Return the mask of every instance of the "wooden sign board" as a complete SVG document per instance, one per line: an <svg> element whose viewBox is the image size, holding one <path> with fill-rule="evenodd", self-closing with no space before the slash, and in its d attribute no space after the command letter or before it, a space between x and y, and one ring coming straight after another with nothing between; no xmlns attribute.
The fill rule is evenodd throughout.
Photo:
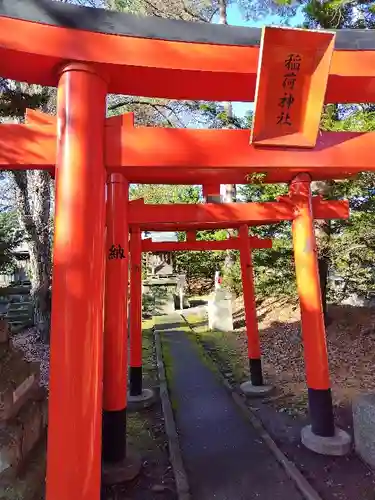
<svg viewBox="0 0 375 500"><path fill-rule="evenodd" d="M262 31L255 101L255 111L251 142L255 146L271 146L313 148L316 144L330 66L334 45L335 33L322 31L272 27L265 27Z"/></svg>

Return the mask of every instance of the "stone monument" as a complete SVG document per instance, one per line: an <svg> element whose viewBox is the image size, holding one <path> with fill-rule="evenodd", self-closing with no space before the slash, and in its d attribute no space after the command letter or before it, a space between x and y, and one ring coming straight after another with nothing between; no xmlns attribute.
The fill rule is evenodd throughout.
<svg viewBox="0 0 375 500"><path fill-rule="evenodd" d="M353 424L354 436L355 450L362 459L373 468L375 468L375 394L371 393L370 394L362 395L356 398L353 402Z"/></svg>
<svg viewBox="0 0 375 500"><path fill-rule="evenodd" d="M210 330L217 330L226 332L229 331L233 331L233 321L232 298L231 294L226 290L221 288L217 288L210 297L208 303L208 322Z"/></svg>

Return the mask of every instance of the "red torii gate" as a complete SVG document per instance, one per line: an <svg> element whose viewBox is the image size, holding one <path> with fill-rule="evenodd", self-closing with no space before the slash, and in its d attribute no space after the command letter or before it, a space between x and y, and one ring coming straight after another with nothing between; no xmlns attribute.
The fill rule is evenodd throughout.
<svg viewBox="0 0 375 500"><path fill-rule="evenodd" d="M142 387L142 304L141 299L142 295L141 258L142 252L200 251L226 250L231 249L240 251L241 261L246 263L246 270L242 274L244 286L244 301L246 313L246 319L249 365L250 369L250 380L252 385L258 387L257 392L260 392L260 386L263 386L263 380L261 364L261 358L256 314L252 264L252 250L272 248L272 240L259 238L255 236L249 236L247 224L240 228L241 233L240 237L233 237L220 241L197 241L195 231L188 231L186 235L187 241L171 242L154 242L150 239L141 240L141 232L139 228L132 226L130 236L131 268L130 331L130 371L129 375L130 395L133 401L145 401L147 397L152 398L152 393L143 394ZM179 231L179 225L175 224L174 230ZM118 370L117 366L113 368L114 372ZM118 335L122 336L119 328ZM205 224L201 223L202 230Z"/></svg>
<svg viewBox="0 0 375 500"><path fill-rule="evenodd" d="M311 217L317 219L343 219L349 216L348 201L328 201L319 196L312 197L306 193L299 193L295 188L309 181L302 175L296 182L292 182L289 195L279 197L277 202L217 204L173 204L173 215L171 215L171 206L145 204L142 199L130 201L128 214L132 241L139 243L133 243L132 266L135 261L135 268L132 267L131 284L134 276L136 283L134 293L136 305L131 310L131 336L134 331L139 347L141 334L140 303L141 278L135 269L140 269L141 257L141 250L167 251L178 250L219 249L235 248L240 249L241 271L243 286L249 361L251 384L243 384L243 391L248 394L268 392L269 388L263 385L259 339L255 302L251 249L259 247L256 243L267 244L261 248L269 248L267 240L260 240L248 237L248 225L258 225L269 224L284 220L293 220L293 233L295 245L295 261L297 278L306 274L306 265L311 266L298 247L301 241L306 243L313 233L306 232L306 227L301 227L301 219L298 215L300 204L310 197L311 203ZM316 346L311 333L305 339L305 353L308 387L313 387L317 384L329 384L328 366L320 345ZM213 229L230 227L239 228L239 237L217 242L200 241L196 242L193 234L196 229ZM173 242L155 243L145 240L140 242L140 228L145 231L166 231L177 230L186 231L188 242ZM310 406L314 426L321 429L333 427L333 415L320 414L320 405L313 402ZM306 302L304 289L305 285L300 279L299 288L301 311L307 312L311 305ZM215 192L214 188L205 187L205 191ZM325 337L324 324L319 334ZM318 295L321 290L317 287Z"/></svg>
<svg viewBox="0 0 375 500"><path fill-rule="evenodd" d="M219 204L215 203L197 204L151 205L140 199L128 202L128 184L121 174L112 174L108 179L107 208L107 241L108 253L114 244L128 256L128 245L126 219L130 229L131 278L130 325L130 401L146 403L153 397L149 390L142 392L142 372L141 313L142 309L141 288L141 252L151 250L168 251L172 250L225 249L231 248L240 250L246 320L250 374L250 383L244 383L242 387L246 394L266 394L271 388L263 385L259 338L255 302L251 253L252 248L269 248L271 241L248 236L248 225L262 225L287 220L298 220L296 212L300 198L292 189L289 195L280 197L277 202ZM126 313L122 296L127 297L127 259L110 259L107 265L106 291L104 369L103 456L106 462L116 463L125 457L126 412L127 403L126 396L121 388L127 386L127 362L122 346L127 344ZM329 386L329 379L326 365L327 360L311 338L305 345L308 370L308 386L313 387L322 381ZM347 201L328 201L316 196L311 199L312 217L328 219L347 218L349 214ZM192 232L198 229L214 229L233 227L239 228L239 237L220 241L193 241ZM173 243L154 243L141 239L141 231L152 231L175 230L186 231L189 241ZM318 405L312 403L314 427L325 429L333 426L333 414L320 414ZM315 370L310 369L315 362L317 348L320 361ZM295 263L297 275L305 270ZM300 291L301 309L305 308L303 297Z"/></svg>
<svg viewBox="0 0 375 500"><path fill-rule="evenodd" d="M260 52L254 39L245 38L254 31L180 23L181 34L170 35L177 21L145 20L122 14L89 11L85 9L46 0L19 0L2 0L0 7L0 74L6 78L58 87L57 125L0 125L0 168L41 168L53 172L56 164L56 203L52 313L51 362L47 486L47 500L98 500L100 487L103 327L105 197L104 190L106 172L123 174L123 189L128 189L128 182L214 184L251 182L253 173L263 173L263 182L291 182L293 233L297 280L300 296L306 357L312 432L327 443L335 435L314 239L312 224L313 215L310 180L344 178L362 170L375 170L372 152L373 133L318 133L318 120L323 102L372 102L371 82L374 75L375 45L366 38L367 50L362 52L344 33L338 34L339 49L332 52L334 34L292 30L279 30L279 43L264 35ZM107 93L173 98L236 101L253 101L256 81L258 87L254 131L249 145L249 131L181 130L133 127L122 118L113 120L113 127L104 123ZM305 83L293 97L297 107L290 123L284 110L282 127L275 132L274 120L280 111L279 95L273 92L282 88L282 69L293 48L297 46ZM241 216L241 224L271 220L258 207L248 220L246 209L233 207L212 209L208 206L199 213L212 227L226 224L230 217ZM121 262L114 259L107 265L106 278L107 287L114 275L126 278ZM263 81L272 82L272 110L265 115ZM184 219L191 230L198 219ZM167 224L160 216L156 223L165 228ZM103 23L103 16L111 16L111 22ZM113 228L108 228L107 237L111 234L116 239ZM262 33L277 33L276 27ZM118 207L126 213L126 203ZM328 416L321 420L319 410ZM150 21L155 26L150 35ZM274 49L276 57L267 56ZM108 340L104 349L109 354ZM112 176L109 183L117 184Z"/></svg>

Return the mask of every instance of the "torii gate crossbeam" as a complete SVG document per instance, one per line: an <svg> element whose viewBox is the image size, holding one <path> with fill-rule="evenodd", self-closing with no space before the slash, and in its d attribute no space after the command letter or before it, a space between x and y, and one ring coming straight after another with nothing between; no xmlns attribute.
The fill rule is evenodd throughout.
<svg viewBox="0 0 375 500"><path fill-rule="evenodd" d="M108 172L121 173L132 183L199 184L226 183L244 184L251 181L253 173L261 173L264 183L289 182L302 170L314 180L346 178L364 170L375 170L375 162L371 147L375 139L375 132L362 133L350 132L327 132L319 134L316 147L313 151L307 150L275 148L260 148L249 144L250 130L178 129L133 126L133 117L131 113L106 119L105 131L105 164ZM42 113L29 112L26 118L26 124L0 124L0 169L44 169L54 173L56 158L56 121L44 118Z"/></svg>

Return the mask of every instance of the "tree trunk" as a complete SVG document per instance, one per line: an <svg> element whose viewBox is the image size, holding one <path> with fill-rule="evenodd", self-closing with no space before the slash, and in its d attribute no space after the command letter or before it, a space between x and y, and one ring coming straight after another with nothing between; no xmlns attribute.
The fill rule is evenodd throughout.
<svg viewBox="0 0 375 500"><path fill-rule="evenodd" d="M25 235L30 253L31 293L34 309L34 323L41 339L45 342L49 341L51 307L51 293L50 289L52 264L51 259L51 251L53 232L53 221L51 207L54 203L54 184L49 173L42 171L12 171L10 177L14 180L16 205L21 226L25 231ZM39 109L46 113L54 114L56 110L56 89L10 81L6 109L1 113L6 120L22 122L24 118L27 107Z"/></svg>
<svg viewBox="0 0 375 500"><path fill-rule="evenodd" d="M320 282L322 302L323 309L324 319L326 325L328 324L329 320L327 312L327 285L328 279L329 263L329 259L324 257L319 259L318 260L319 278Z"/></svg>
<svg viewBox="0 0 375 500"><path fill-rule="evenodd" d="M227 0L218 0L219 10L219 24L228 25L227 16ZM234 184L227 184L225 191L225 202L230 203L235 201L236 195L236 188ZM227 102L223 105L229 120L233 118L233 110L231 102Z"/></svg>
<svg viewBox="0 0 375 500"><path fill-rule="evenodd" d="M317 252L319 275L322 302L325 324L327 325L329 322L327 307L327 295L328 277L330 261L331 229L331 222L326 220L317 220L314 222L315 228L315 233L317 245ZM317 181L311 183L311 188L313 193L328 198L332 195L332 191L334 186L334 181ZM329 112L334 120L339 120L338 109L338 104L324 106L323 113L330 111Z"/></svg>
<svg viewBox="0 0 375 500"><path fill-rule="evenodd" d="M228 25L227 16L227 0L218 0L219 12L219 24ZM227 184L225 187L225 194L224 201L227 203L232 203L236 201L236 186L233 184ZM234 264L235 260L232 250L227 250L224 265L226 271ZM229 121L233 118L233 110L231 102L227 102L223 104ZM229 229L228 232L228 237L234 236L234 231Z"/></svg>
<svg viewBox="0 0 375 500"><path fill-rule="evenodd" d="M319 276L321 290L321 294L323 310L325 323L328 324L327 303L327 292L328 276L330 260L331 227L330 220L315 220L314 222L317 247L317 252ZM332 181L318 181L316 182L312 182L311 186L314 193L326 197L331 193L333 185Z"/></svg>
<svg viewBox="0 0 375 500"><path fill-rule="evenodd" d="M51 275L51 240L50 236L51 180L49 173L42 171L14 171L12 174L17 187L16 194L16 203L21 225L25 229L30 255L31 287L31 296L34 307L34 323L43 342L49 342L51 306L51 295L50 291Z"/></svg>
<svg viewBox="0 0 375 500"><path fill-rule="evenodd" d="M227 25L228 24L227 19L227 1L225 0L218 0L219 12L219 24L223 24Z"/></svg>

